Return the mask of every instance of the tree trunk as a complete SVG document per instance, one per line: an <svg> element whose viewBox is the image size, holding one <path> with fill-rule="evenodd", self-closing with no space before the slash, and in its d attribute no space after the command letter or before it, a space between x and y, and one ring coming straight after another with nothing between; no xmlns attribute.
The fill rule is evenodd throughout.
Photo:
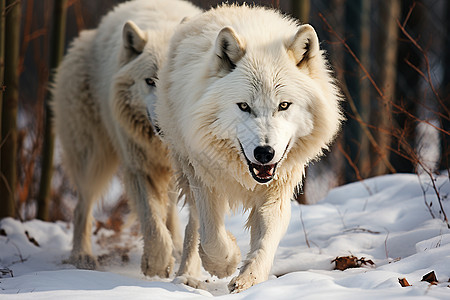
<svg viewBox="0 0 450 300"><path fill-rule="evenodd" d="M348 119L345 132L344 151L348 154L348 158L353 166L347 163L346 170L346 181L351 182L355 180L367 177L370 169L370 157L368 136L364 131L362 122L368 123L370 116L370 85L360 66L352 55L346 54L344 60L344 67L345 73L344 80L348 93L345 94L349 99L346 109L348 115ZM370 69L370 1L366 0L346 1L345 23L347 42L349 47L359 59L362 65L368 70ZM352 100L355 106L351 107L349 103ZM356 119L360 114L361 120Z"/></svg>
<svg viewBox="0 0 450 300"><path fill-rule="evenodd" d="M5 4L6 0L0 0L0 141L2 140L1 137L1 122L2 106L3 100L4 86L5 88L4 81L4 62L5 62L4 58L5 52L4 54L5 46Z"/></svg>
<svg viewBox="0 0 450 300"><path fill-rule="evenodd" d="M344 156L339 149L343 149L344 138L344 128L341 133L338 136L331 150L330 156L326 158L329 162L336 174L336 187L345 183L345 165L346 165ZM342 45L338 43L337 39L335 37L331 37L331 41L333 45L330 51L331 62L337 79L340 83L344 82L344 56L345 54ZM345 9L344 0L332 0L330 4L331 6L331 10L337 21L333 26L339 35L344 36L345 24L344 25L345 15ZM346 126L344 122L343 128Z"/></svg>
<svg viewBox="0 0 450 300"><path fill-rule="evenodd" d="M5 18L5 68L4 72L5 86L5 92L2 107L1 133L2 138L1 142L0 165L1 169L0 188L0 218L7 217L15 217L15 192L17 168L17 119L18 99L19 91L18 87L19 83L19 72L18 68L19 58L20 36L21 4L21 0L7 0L5 3L8 9Z"/></svg>
<svg viewBox="0 0 450 300"><path fill-rule="evenodd" d="M49 105L51 95L48 92L45 101L45 114L44 135L42 155L41 179L38 197L38 209L37 218L47 221L49 220L50 193L51 187L51 182L53 165L54 135L52 127L52 123L53 115ZM54 4L51 51L50 68L52 71L50 77L49 82L53 82L53 75L62 58L64 50L64 42L66 23L66 12L67 0L56 0Z"/></svg>
<svg viewBox="0 0 450 300"><path fill-rule="evenodd" d="M5 4L6 0L0 0L0 143L2 140L2 131L1 133L2 114L3 96L6 87L4 82L5 52L4 54L5 46L5 35L6 31L5 24ZM14 215L9 212L10 210L10 205L7 204L7 198L5 198L0 195L0 213L2 215L1 211L4 211L6 216L10 214ZM0 161L0 180L3 181L4 177L2 176L1 165L1 158ZM0 158L1 156L1 144L0 146ZM4 216L0 215L0 216L1 219Z"/></svg>
<svg viewBox="0 0 450 300"><path fill-rule="evenodd" d="M291 3L292 9L292 14L293 16L301 21L301 23L308 23L309 21L310 7L310 0L292 0L292 5Z"/></svg>
<svg viewBox="0 0 450 300"><path fill-rule="evenodd" d="M383 67L380 71L380 85L384 94L384 99L379 99L378 103L378 113L375 117L374 124L379 130L376 134L376 138L379 148L373 151L372 157L378 157L372 169L372 176L376 176L388 173L389 171L388 167L384 162L389 161L390 155L389 147L391 144L391 132L393 128L392 115L392 106L395 96L395 89L397 78L397 59L398 37L398 26L396 22L400 17L400 8L401 10L400 0L393 0L382 3L380 7L380 25L381 23L379 42L379 49L377 52L381 55L379 65Z"/></svg>
<svg viewBox="0 0 450 300"><path fill-rule="evenodd" d="M418 99L422 98L419 87L422 79L420 74L411 68L410 64L415 66L420 69L423 64L423 54L409 41L408 41L402 33L399 37L397 56L397 73L398 73L395 92L396 96L394 100L396 105L400 106L407 112L414 114L418 111L417 107ZM410 156L410 150L404 150L408 148L414 149L414 142L416 127L416 121L405 113L397 110L395 117L396 126L393 132L395 134L390 147L399 153L391 152L390 157L390 162L398 173L410 173L415 172L415 163ZM406 28L405 28L412 37L417 38L417 43L421 43L424 37L423 32L424 3L420 0L403 0L401 3L401 17L399 21L402 23L407 19ZM411 12L410 8L414 8Z"/></svg>
<svg viewBox="0 0 450 300"><path fill-rule="evenodd" d="M360 60L363 66L368 70L370 70L370 65L371 61L370 57L371 39L371 25L370 23L371 1L367 0L362 0L361 7L361 19L360 42ZM359 96L360 98L358 108L360 114L363 122L370 123L371 109L371 85L363 71L359 67ZM370 143L367 135L362 128L366 124L359 124L360 149L360 153L358 161L358 167L363 178L369 178L371 166Z"/></svg>
<svg viewBox="0 0 450 300"><path fill-rule="evenodd" d="M300 20L301 23L309 23L310 5L310 0L292 0L291 4L292 10L292 16ZM306 184L306 179L304 179L302 184L300 183L295 190L294 197L297 202L301 204L307 204L308 202L307 196L305 192ZM304 178L306 178L306 175L308 168L307 166L305 169L305 174Z"/></svg>
<svg viewBox="0 0 450 300"><path fill-rule="evenodd" d="M446 49L444 52L444 76L442 84L441 93L444 103L450 103L450 54L448 50L450 47L450 1L446 1L446 29L444 49ZM449 170L450 166L450 138L448 134L441 134L441 157L440 170ZM448 108L441 106L440 111L446 118L441 117L441 125L444 130L448 133L450 133L450 116L448 113Z"/></svg>

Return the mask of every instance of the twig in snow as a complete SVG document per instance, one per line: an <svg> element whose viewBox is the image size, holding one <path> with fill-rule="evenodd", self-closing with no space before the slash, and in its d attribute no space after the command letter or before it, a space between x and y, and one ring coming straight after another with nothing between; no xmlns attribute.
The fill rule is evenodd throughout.
<svg viewBox="0 0 450 300"><path fill-rule="evenodd" d="M420 160L418 160L418 164L422 167L423 171L429 176L433 189L437 197L440 208L440 210L444 218L444 221L449 229L450 229L450 225L445 211L442 202L442 198L438 189L435 182L436 180L431 171L424 166Z"/></svg>
<svg viewBox="0 0 450 300"><path fill-rule="evenodd" d="M385 250L386 259L389 259L389 257L387 245L387 241L390 233L388 229L386 227L385 229L387 232L387 234L384 242Z"/></svg>
<svg viewBox="0 0 450 300"><path fill-rule="evenodd" d="M13 275L13 271L6 267L2 268L0 268L0 278L1 278L5 275L10 275L8 276L14 277Z"/></svg>
<svg viewBox="0 0 450 300"><path fill-rule="evenodd" d="M304 234L306 243L309 249L310 248L311 248L308 238L307 234L303 220L302 215L302 210L300 206L300 218L303 229Z"/></svg>
<svg viewBox="0 0 450 300"><path fill-rule="evenodd" d="M357 227L356 228L352 228L344 230L344 232L351 232L349 231L358 232L365 232L373 234L378 234L382 233L378 231L373 231L368 229Z"/></svg>
<svg viewBox="0 0 450 300"><path fill-rule="evenodd" d="M27 261L28 258L24 258L18 246L8 238L6 242L7 243L11 243L16 249L19 257L19 261L15 261L11 263L13 264L18 263L18 262L23 263L26 261Z"/></svg>
<svg viewBox="0 0 450 300"><path fill-rule="evenodd" d="M435 219L435 216L432 210L431 209L432 202L428 203L427 200L426 195L426 191L423 184L422 183L421 177L418 173L417 176L418 174L419 183L423 193L424 202L429 212L433 219Z"/></svg>
<svg viewBox="0 0 450 300"><path fill-rule="evenodd" d="M336 209L341 219L341 221L343 225L344 229L345 228L347 227L344 221L344 218L345 212L343 216L342 214L339 209L339 208L336 207Z"/></svg>

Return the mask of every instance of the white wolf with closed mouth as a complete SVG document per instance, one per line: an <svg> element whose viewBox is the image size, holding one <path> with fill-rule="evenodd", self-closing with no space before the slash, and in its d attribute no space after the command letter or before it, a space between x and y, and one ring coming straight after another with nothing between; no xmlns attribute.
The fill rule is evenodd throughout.
<svg viewBox="0 0 450 300"><path fill-rule="evenodd" d="M53 95L54 126L62 147L63 164L78 192L79 199L75 210L73 248L69 261L80 268L95 269L97 264L91 248L92 207L95 200L99 198L116 170L121 165L126 190L140 220L144 243L141 268L145 275L166 277L170 275L174 265L173 250L181 251L181 236L178 232L176 205L177 195L170 191L172 172L166 148L155 135L147 116L146 103L155 97L155 84L159 67L165 58L170 38L175 28L184 17L202 12L190 3L178 0L135 0L121 4L103 18L98 29L83 31L72 44L56 74Z"/></svg>
<svg viewBox="0 0 450 300"><path fill-rule="evenodd" d="M157 87L156 120L173 158L174 167L181 173L180 181L190 208L190 216L185 238L184 249L178 280L194 286L198 285L200 259L203 266L209 273L220 278L232 275L241 259L240 251L232 234L225 229L224 216L228 209L241 206L251 211L246 224L251 230L250 250L237 276L232 279L228 286L231 292L239 292L267 279L279 241L284 234L290 219L290 202L295 186L302 181L305 165L322 154L337 133L342 120L339 92L331 75L314 29L309 25L299 25L296 21L269 9L247 6L223 5L186 21L178 28L171 41L168 58L160 72Z"/></svg>

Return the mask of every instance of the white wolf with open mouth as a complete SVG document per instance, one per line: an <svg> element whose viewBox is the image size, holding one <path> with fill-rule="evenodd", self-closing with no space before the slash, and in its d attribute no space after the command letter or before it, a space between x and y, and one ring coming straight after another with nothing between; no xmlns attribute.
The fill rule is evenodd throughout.
<svg viewBox="0 0 450 300"><path fill-rule="evenodd" d="M233 274L240 260L240 251L232 234L225 230L224 215L229 207L236 208L241 204L251 211L246 225L251 229L251 248L237 276L229 284L230 292L238 292L267 279L279 241L285 232L290 218L290 200L295 187L302 179L305 164L318 157L336 135L342 119L339 104L340 96L329 70L314 29L309 25L299 25L296 21L269 9L244 6L224 5L185 21L177 30L172 39L167 60L159 74L156 110L157 121L173 158L174 166L181 174L181 184L190 207L190 217L186 232L182 262L178 273L180 281L195 286L201 260L203 267L211 274L222 278Z"/></svg>

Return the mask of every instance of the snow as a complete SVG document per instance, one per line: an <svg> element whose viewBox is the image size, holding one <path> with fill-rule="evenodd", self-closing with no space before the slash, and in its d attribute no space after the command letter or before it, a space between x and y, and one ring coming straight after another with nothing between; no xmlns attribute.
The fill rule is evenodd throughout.
<svg viewBox="0 0 450 300"><path fill-rule="evenodd" d="M50 223L34 220L23 223L9 218L1 220L0 226L7 235L0 235L0 269L5 270L0 275L0 299L7 299L181 299L206 299L217 296L221 299L444 299L450 299L450 231L443 219L436 193L428 177L409 174L396 174L374 178L333 189L326 198L313 205L306 206L292 203L292 215L289 228L278 249L269 280L238 294L229 295L226 286L230 278L218 279L203 272L206 290L198 290L179 284L171 283L173 279L145 278L140 272L141 240L134 226L129 226L119 235L102 228L92 239L95 255L110 254L99 271L78 270L62 262L69 257L73 225L64 222ZM239 213L226 217L227 228L234 233L243 254L248 250L249 232L244 230L245 215ZM334 270L332 260L339 256L350 256L374 261L374 266L367 265L342 271ZM450 213L450 182L448 176L438 176L434 182L440 194L445 212ZM439 283L434 285L421 281L422 277L431 271L435 272ZM397 280L404 277L412 286L402 288ZM39 243L39 247L32 244L26 236L25 231ZM183 222L187 220L186 209L179 209ZM122 249L126 255L113 255L117 249ZM6 270L11 270L14 276L7 274Z"/></svg>

